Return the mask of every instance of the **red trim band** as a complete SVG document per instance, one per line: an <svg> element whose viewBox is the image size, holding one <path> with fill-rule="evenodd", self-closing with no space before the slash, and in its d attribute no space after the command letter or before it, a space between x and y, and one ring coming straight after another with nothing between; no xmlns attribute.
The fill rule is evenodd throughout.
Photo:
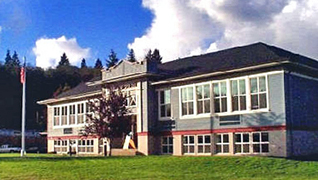
<svg viewBox="0 0 318 180"><path fill-rule="evenodd" d="M75 135L71 135L69 136L51 136L46 138L49 140L61 140L76 139L87 139L98 138L98 136L81 136Z"/></svg>

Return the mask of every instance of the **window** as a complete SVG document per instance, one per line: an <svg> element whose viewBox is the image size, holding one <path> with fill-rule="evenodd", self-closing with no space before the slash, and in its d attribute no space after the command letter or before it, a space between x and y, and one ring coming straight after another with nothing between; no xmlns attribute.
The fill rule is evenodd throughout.
<svg viewBox="0 0 318 180"><path fill-rule="evenodd" d="M198 153L211 153L211 135L199 135L197 136L198 138Z"/></svg>
<svg viewBox="0 0 318 180"><path fill-rule="evenodd" d="M78 140L78 152L85 153L93 153L94 151L94 140Z"/></svg>
<svg viewBox="0 0 318 180"><path fill-rule="evenodd" d="M214 101L214 108L215 113L224 112L228 111L227 110L227 93L226 82L224 81L221 82L213 83Z"/></svg>
<svg viewBox="0 0 318 180"><path fill-rule="evenodd" d="M60 152L61 150L60 145L60 141L54 140L54 152Z"/></svg>
<svg viewBox="0 0 318 180"><path fill-rule="evenodd" d="M194 113L194 102L193 87L186 87L181 89L181 93L182 109L182 115L193 115Z"/></svg>
<svg viewBox="0 0 318 180"><path fill-rule="evenodd" d="M266 132L254 132L256 133L252 133L253 141L253 152L256 153L268 153L269 151L269 134Z"/></svg>
<svg viewBox="0 0 318 180"><path fill-rule="evenodd" d="M165 90L163 91L159 91L159 113L161 118L166 117L171 117L171 105L170 94L170 90Z"/></svg>
<svg viewBox="0 0 318 180"><path fill-rule="evenodd" d="M169 137L162 137L162 153L165 154L173 154L173 137L171 136L167 136Z"/></svg>
<svg viewBox="0 0 318 180"><path fill-rule="evenodd" d="M211 85L208 84L204 85L196 86L196 90L197 104L197 114L208 113L210 113L210 86Z"/></svg>
<svg viewBox="0 0 318 180"><path fill-rule="evenodd" d="M246 110L246 84L245 79L242 79L238 80L231 80L231 84L232 92L231 90L232 98L232 110L235 111L239 111Z"/></svg>
<svg viewBox="0 0 318 180"><path fill-rule="evenodd" d="M186 154L194 154L195 143L194 142L194 136L192 135L186 135L184 136L183 137L183 153Z"/></svg>
<svg viewBox="0 0 318 180"><path fill-rule="evenodd" d="M127 95L126 103L128 104L125 104L129 107L135 107L136 105L136 91L134 90L129 90L131 91L126 91L126 97Z"/></svg>
<svg viewBox="0 0 318 180"><path fill-rule="evenodd" d="M84 103L79 103L81 104L77 104L77 114L78 112L77 117L77 123L79 124L83 124L84 122Z"/></svg>
<svg viewBox="0 0 318 180"><path fill-rule="evenodd" d="M60 108L58 107L54 107L54 116L53 114L54 118L54 126L56 126L60 125Z"/></svg>
<svg viewBox="0 0 318 180"><path fill-rule="evenodd" d="M54 151L57 152L67 152L67 140L55 140L54 143Z"/></svg>
<svg viewBox="0 0 318 180"><path fill-rule="evenodd" d="M61 107L62 109L61 124L62 125L67 125L67 106L63 106Z"/></svg>
<svg viewBox="0 0 318 180"><path fill-rule="evenodd" d="M258 77L250 78L251 96L251 108L252 110L257 109L267 108L267 97L266 78L265 76L262 76Z"/></svg>
<svg viewBox="0 0 318 180"><path fill-rule="evenodd" d="M250 141L249 140L249 134L247 133L236 133L235 136L235 153L247 153L251 152L249 150Z"/></svg>
<svg viewBox="0 0 318 180"><path fill-rule="evenodd" d="M216 153L229 153L229 135L227 134L217 134L216 137Z"/></svg>
<svg viewBox="0 0 318 180"><path fill-rule="evenodd" d="M76 114L75 110L76 108L75 103L74 105L70 105L69 107L70 109L70 113L69 117L70 123L68 124L72 125L75 124L75 112Z"/></svg>

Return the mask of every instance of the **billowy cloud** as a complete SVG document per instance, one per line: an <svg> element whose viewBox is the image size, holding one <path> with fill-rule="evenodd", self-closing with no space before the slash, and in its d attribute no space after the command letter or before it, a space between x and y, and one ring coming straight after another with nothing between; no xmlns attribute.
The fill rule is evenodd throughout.
<svg viewBox="0 0 318 180"><path fill-rule="evenodd" d="M128 48L134 48L137 58L142 58L149 49L158 48L163 57L163 61L169 61L177 58L182 57L216 51L221 49L258 42L260 41L278 46L298 53L318 59L318 53L317 49L318 45L318 2L314 0L248 0L244 1L230 0L143 0L142 5L153 13L154 17L150 26L143 36L135 38L133 42L128 44Z"/></svg>
<svg viewBox="0 0 318 180"><path fill-rule="evenodd" d="M33 49L33 53L35 54L36 58L36 66L44 68L54 67L57 66L63 53L67 53L66 54L70 62L70 64L75 65L79 65L80 62L82 58L88 58L90 55L90 48L83 48L78 45L76 38L67 39L65 36L62 36L58 38L41 38L36 41L35 46Z"/></svg>

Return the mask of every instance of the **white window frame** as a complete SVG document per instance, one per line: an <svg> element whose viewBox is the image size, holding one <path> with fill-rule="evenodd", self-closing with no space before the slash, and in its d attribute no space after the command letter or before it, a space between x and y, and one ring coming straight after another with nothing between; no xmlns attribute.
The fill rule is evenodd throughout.
<svg viewBox="0 0 318 180"><path fill-rule="evenodd" d="M229 79L223 79L225 80L212 81L212 88L211 88L213 95L213 100L212 104L214 108L214 114L221 114L229 112L231 112L231 96L229 92L230 92L229 83ZM220 112L215 112L215 99L219 99L220 103L219 102L220 108ZM221 91L221 83L225 83L226 89L226 95L224 96L222 96ZM218 84L219 96L220 97L215 97L214 92L214 84ZM221 99L223 98L226 98L226 111L222 111L222 103Z"/></svg>
<svg viewBox="0 0 318 180"><path fill-rule="evenodd" d="M161 139L161 153L163 154L173 154L173 136L163 136ZM167 147L167 152L165 153L163 150L164 147ZM164 140L165 138L167 143L164 143ZM172 151L171 152L169 151L170 147ZM172 139L172 141L170 144L170 139Z"/></svg>
<svg viewBox="0 0 318 180"><path fill-rule="evenodd" d="M247 90L248 90L248 85L249 81L247 77L241 77L237 78L234 78L230 79L230 86L231 94L230 92L231 100L231 106L232 112L244 112L248 111L249 107L248 109L248 101L249 97L248 99L249 94ZM232 100L234 96L232 90L233 90L232 83L233 81L237 81L237 90L238 94L236 95L234 95L238 97L238 110L234 110L233 103L232 103L233 101ZM241 94L240 89L240 80L244 80L245 82L245 94ZM241 106L240 102L242 97L240 96L245 96L245 110L243 110L242 111Z"/></svg>
<svg viewBox="0 0 318 180"><path fill-rule="evenodd" d="M266 154L270 153L270 148L269 144L270 140L269 134L270 134L269 132L265 132L261 131L262 132L252 132L251 135L252 142L251 142L253 147L252 148L252 153L255 154ZM262 133L267 133L268 135L268 141L262 142ZM254 142L253 135L254 134L259 134L259 142ZM266 145L267 143L268 147L268 152L263 152L262 149L262 145ZM259 145L260 147L260 152L254 152L254 145Z"/></svg>
<svg viewBox="0 0 318 180"><path fill-rule="evenodd" d="M185 155L194 155L195 153L196 144L195 143L196 136L194 135L183 135L182 140L182 153ZM187 141L189 142L185 143L183 142L183 138L187 138ZM193 137L193 143L190 143L190 137ZM190 152L190 147L193 147L193 152ZM187 147L187 152L184 151L185 147Z"/></svg>
<svg viewBox="0 0 318 180"><path fill-rule="evenodd" d="M212 152L212 138L211 134L207 134L201 135L202 134L196 136L197 138L197 154L211 154ZM207 137L207 135L210 139L210 142L209 143L205 142L205 137ZM203 141L201 144L199 141L199 136L202 136ZM199 146L202 146L203 152L199 152ZM206 148L204 147L209 146L209 152L206 152Z"/></svg>
<svg viewBox="0 0 318 180"><path fill-rule="evenodd" d="M268 74L260 74L256 75L252 75L248 76L248 80L249 90L248 94L249 98L249 106L250 104L249 110L253 112L254 111L263 111L261 110L269 111L269 91L268 78ZM259 99L260 94L265 94L266 96L266 108L261 108L253 109L252 106L252 95L258 95L258 103L260 106L260 97ZM252 93L251 90L251 79L253 78L257 78L258 93ZM259 86L260 85L259 80L260 77L265 77L265 85L266 91L264 92L260 92L259 89L260 89Z"/></svg>
<svg viewBox="0 0 318 180"><path fill-rule="evenodd" d="M217 138L217 136L220 135L221 137L221 142L219 142L215 141L215 154L228 154L230 153L230 134L228 133L217 133L215 137L216 140ZM229 152L224 152L224 146L226 145L228 146L228 150ZM224 136L227 135L228 137L228 142L224 142ZM217 152L217 147L218 145L221 146L221 152Z"/></svg>
<svg viewBox="0 0 318 180"><path fill-rule="evenodd" d="M250 146L251 142L250 133L243 132L241 133L235 133L234 136L235 136L234 139L234 153L237 154L250 154L251 152ZM236 145L240 145L241 147L241 152L236 152ZM246 135L248 135L248 142L244 142L243 140L244 140L243 136ZM247 145L248 147L248 152L243 152L244 148L244 145ZM236 135L240 135L240 138L241 142L237 142L236 139Z"/></svg>
<svg viewBox="0 0 318 180"><path fill-rule="evenodd" d="M202 84L202 83L200 84L196 84L194 88L195 88L195 96L194 94L195 98L195 105L196 103L195 107L196 107L195 111L195 115L207 115L211 114L211 88L212 90L211 85L211 83L206 83ZM201 86L202 88L202 98L200 99L198 98L197 89L197 88ZM204 86L209 86L209 97L204 97L204 95L205 91ZM198 102L203 102L202 108L202 113L199 113L198 110ZM204 101L209 101L209 108L208 112L205 110Z"/></svg>
<svg viewBox="0 0 318 180"><path fill-rule="evenodd" d="M158 116L159 120L170 120L172 116L172 112L171 99L171 89L161 89L157 91L158 95ZM163 92L165 94L166 91L169 91L170 97L170 101L169 103L165 102L162 105L161 100L161 92ZM161 116L161 107L164 106L165 106L165 116ZM170 105L170 116L167 116L167 105ZM164 98L165 100L165 97Z"/></svg>
<svg viewBox="0 0 318 180"><path fill-rule="evenodd" d="M180 88L180 112L181 116L185 117L189 116L188 117L194 116L196 113L195 114L196 109L195 96L195 89L194 85L190 85L188 86L187 86ZM187 104L187 114L183 115L182 108L182 103L186 103ZM187 94L186 92L187 100L183 101L182 96L182 89L187 89ZM191 114L188 113L189 111L189 103L193 102L191 103L193 103L193 113ZM189 92L188 88L192 88L192 96L193 94L192 100L189 100L188 93Z"/></svg>
<svg viewBox="0 0 318 180"><path fill-rule="evenodd" d="M78 139L77 141L78 149L78 153L83 154L90 154L94 153L94 139ZM80 149L84 149L84 151L81 150L80 152ZM83 143L83 142L85 142L84 146Z"/></svg>
<svg viewBox="0 0 318 180"><path fill-rule="evenodd" d="M68 114L69 118L69 125L74 125L76 124L76 120L77 116L76 113L77 115L76 111L77 107L76 104L72 104L68 106L69 110L69 116ZM74 123L72 124L71 121L73 117L74 119ZM72 113L74 114L71 114Z"/></svg>
<svg viewBox="0 0 318 180"><path fill-rule="evenodd" d="M51 108L53 109L53 128L55 126L59 126L61 125L61 108L59 107L55 107ZM55 122L55 118L57 118L58 122L58 124L56 125ZM58 113L57 114L55 113L56 111L56 109Z"/></svg>

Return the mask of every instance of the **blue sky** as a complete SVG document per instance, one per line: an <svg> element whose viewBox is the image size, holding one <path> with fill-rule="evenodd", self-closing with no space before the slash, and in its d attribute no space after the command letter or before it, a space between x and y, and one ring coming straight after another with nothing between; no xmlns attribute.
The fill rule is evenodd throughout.
<svg viewBox="0 0 318 180"><path fill-rule="evenodd" d="M30 63L44 68L53 67L57 64L63 52L65 52L73 65L79 65L81 59L86 58L88 65L93 65L97 58L102 59L104 64L109 54L110 49L114 49L120 59L125 58L130 48L134 49L138 59L141 60L149 49L159 49L164 62L184 57L212 52L236 46L246 45L257 42L262 42L273 45L307 56L318 59L318 22L318 0L247 0L243 1L231 0L115 0L111 1L83 0L0 0L0 61L3 61L7 49L16 50L20 57L26 56Z"/></svg>
<svg viewBox="0 0 318 180"><path fill-rule="evenodd" d="M91 65L98 57L104 60L108 56L110 49L114 49L120 58L125 57L128 51L127 46L128 42L132 42L136 36L141 36L145 31L151 22L151 14L149 10L142 8L141 1L137 0L96 1L72 1L58 0L50 1L34 0L22 1L18 0L6 1L0 0L0 25L2 29L0 36L0 44L1 60L3 60L7 49L16 50L21 57L25 55L30 63L35 65L35 56L32 50L37 40L41 38L57 38L64 36L67 38L75 38L80 47L86 48L90 48L90 56L87 60Z"/></svg>

